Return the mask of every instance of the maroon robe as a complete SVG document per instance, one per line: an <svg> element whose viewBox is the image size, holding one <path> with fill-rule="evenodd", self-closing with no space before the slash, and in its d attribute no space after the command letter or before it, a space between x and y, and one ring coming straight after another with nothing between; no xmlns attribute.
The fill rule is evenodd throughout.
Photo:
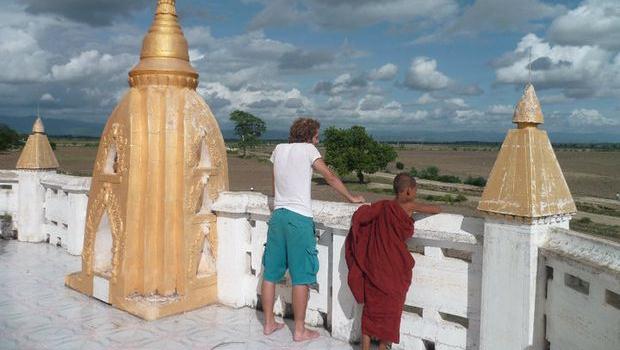
<svg viewBox="0 0 620 350"><path fill-rule="evenodd" d="M400 323L406 295L412 280L412 272L415 262L405 242L413 235L414 221L396 201L390 200L385 200L360 207L353 216L351 228L345 242L346 254L346 260L349 270L348 283L357 302L364 304L362 319L362 333L387 342L399 343Z"/></svg>

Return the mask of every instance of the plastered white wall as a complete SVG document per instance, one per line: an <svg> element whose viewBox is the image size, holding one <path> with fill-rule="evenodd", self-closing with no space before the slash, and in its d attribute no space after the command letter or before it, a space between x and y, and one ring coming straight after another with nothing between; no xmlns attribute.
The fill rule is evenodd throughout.
<svg viewBox="0 0 620 350"><path fill-rule="evenodd" d="M32 242L41 242L48 241L52 244L64 247L71 255L80 255L82 251L85 220L91 179L87 177L80 177L64 175L51 171L0 170L0 185L11 186L11 189L0 189L0 213L12 215L14 225L18 232L18 240Z"/></svg>

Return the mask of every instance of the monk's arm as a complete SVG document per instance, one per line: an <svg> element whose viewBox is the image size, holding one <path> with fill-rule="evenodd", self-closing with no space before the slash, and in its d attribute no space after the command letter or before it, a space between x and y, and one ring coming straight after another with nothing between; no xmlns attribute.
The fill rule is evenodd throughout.
<svg viewBox="0 0 620 350"><path fill-rule="evenodd" d="M355 203L362 203L366 200L361 196L351 194L349 191L339 178L328 168L326 164L322 158L317 158L313 164L313 168L323 176L326 182L340 194L350 202Z"/></svg>
<svg viewBox="0 0 620 350"><path fill-rule="evenodd" d="M441 212L441 210L440 206L434 205L426 204L415 202L413 208L414 212L417 212L431 214L437 214Z"/></svg>

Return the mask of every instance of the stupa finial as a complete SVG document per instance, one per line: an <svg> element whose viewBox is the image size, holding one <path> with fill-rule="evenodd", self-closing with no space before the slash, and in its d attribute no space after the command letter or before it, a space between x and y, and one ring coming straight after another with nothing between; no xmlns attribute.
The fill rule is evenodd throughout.
<svg viewBox="0 0 620 350"><path fill-rule="evenodd" d="M571 194L546 132L536 127L543 122L543 116L540 104L532 84L528 83L525 88L522 96L515 109L513 120L519 127L509 131L502 145L478 205L478 210L492 214L506 215L527 220L531 220L556 216L571 215L577 211Z"/></svg>
<svg viewBox="0 0 620 350"><path fill-rule="evenodd" d="M544 123L544 118L539 100L538 99L534 87L530 82L525 87L523 94L515 109L512 122L518 124L519 128L525 127L527 126L540 124Z"/></svg>
<svg viewBox="0 0 620 350"><path fill-rule="evenodd" d="M176 11L175 0L159 0L157 6L156 14L169 14L176 15Z"/></svg>
<svg viewBox="0 0 620 350"><path fill-rule="evenodd" d="M37 117L33 125L32 133L36 133L43 134L45 133L45 129L42 121L39 115Z"/></svg>
<svg viewBox="0 0 620 350"><path fill-rule="evenodd" d="M176 12L176 0L158 0L154 20L143 42L139 64L130 71L130 86L157 85L179 85L193 88L197 87L198 75L190 63L188 43L180 26Z"/></svg>
<svg viewBox="0 0 620 350"><path fill-rule="evenodd" d="M28 138L26 143L21 153L16 166L17 169L26 170L50 170L57 169L59 165L48 139L41 119L38 115L33 125L32 133Z"/></svg>

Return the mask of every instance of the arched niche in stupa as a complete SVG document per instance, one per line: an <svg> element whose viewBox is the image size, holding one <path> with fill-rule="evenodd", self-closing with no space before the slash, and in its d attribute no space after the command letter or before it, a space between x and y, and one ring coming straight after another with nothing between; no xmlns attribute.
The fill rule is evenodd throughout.
<svg viewBox="0 0 620 350"><path fill-rule="evenodd" d="M204 175L202 180L204 185L198 202L196 214L207 214L211 212L211 208L213 203L213 199L211 197L209 188L208 184L209 180L209 175Z"/></svg>
<svg viewBox="0 0 620 350"><path fill-rule="evenodd" d="M95 238L93 260L93 270L95 274L107 277L111 277L112 269L113 241L112 229L107 211L104 211L96 231L95 232Z"/></svg>
<svg viewBox="0 0 620 350"><path fill-rule="evenodd" d="M213 251L214 247L213 240L211 239L209 227L208 225L204 225L202 229L204 234L204 238L200 254L200 258L196 275L199 278L206 277L215 273L216 271L216 266L215 255Z"/></svg>
<svg viewBox="0 0 620 350"><path fill-rule="evenodd" d="M198 166L199 169L210 169L212 168L212 164L211 159L209 148L205 140L204 139L201 143L200 148L200 158Z"/></svg>
<svg viewBox="0 0 620 350"><path fill-rule="evenodd" d="M103 173L109 175L116 175L118 172L118 159L119 161L118 149L115 143L112 143L108 148L106 152L106 159L104 164Z"/></svg>

